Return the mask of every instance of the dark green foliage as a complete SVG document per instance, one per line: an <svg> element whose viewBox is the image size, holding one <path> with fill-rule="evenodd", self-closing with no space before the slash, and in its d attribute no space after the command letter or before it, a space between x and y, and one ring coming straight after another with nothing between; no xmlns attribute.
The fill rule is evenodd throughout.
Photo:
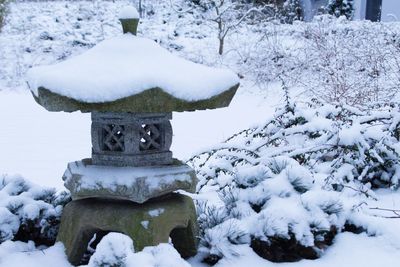
<svg viewBox="0 0 400 267"><path fill-rule="evenodd" d="M7 4L9 0L0 0L0 32L1 30L4 25L5 21L5 17L7 13Z"/></svg>
<svg viewBox="0 0 400 267"><path fill-rule="evenodd" d="M283 5L279 8L278 17L279 20L283 23L292 23L297 20L302 20L303 18L303 11L300 2L300 0L286 0Z"/></svg>
<svg viewBox="0 0 400 267"><path fill-rule="evenodd" d="M354 8L354 4L353 0L330 0L326 8L326 11L330 14L336 16L336 17L345 16L349 19L353 18Z"/></svg>
<svg viewBox="0 0 400 267"><path fill-rule="evenodd" d="M290 239L279 237L275 237L271 238L268 242L259 239L255 239L251 241L251 246L255 253L261 257L273 262L294 262L298 261L302 259L317 259L319 255L316 250L311 247L306 247L300 244L292 234Z"/></svg>

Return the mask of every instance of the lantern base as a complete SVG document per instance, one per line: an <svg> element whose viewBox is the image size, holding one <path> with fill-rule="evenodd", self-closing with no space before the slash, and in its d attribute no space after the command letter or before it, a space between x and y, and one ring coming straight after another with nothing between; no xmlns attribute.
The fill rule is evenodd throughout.
<svg viewBox="0 0 400 267"><path fill-rule="evenodd" d="M131 237L134 243L135 251L139 251L148 246L153 246L163 243L168 243L170 237L174 246L183 258L194 256L197 252L197 220L195 207L192 199L186 196L178 194L170 194L162 199L149 201L143 204L137 204L126 201L114 201L98 199L92 199L76 200L71 202L64 208L57 240L64 244L68 260L75 266L80 264L86 250L90 241L96 233L100 233L117 232L125 234Z"/></svg>

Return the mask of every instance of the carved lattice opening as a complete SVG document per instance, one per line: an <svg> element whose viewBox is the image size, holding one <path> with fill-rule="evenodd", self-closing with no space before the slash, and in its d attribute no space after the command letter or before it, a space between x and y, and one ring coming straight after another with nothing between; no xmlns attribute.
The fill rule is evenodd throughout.
<svg viewBox="0 0 400 267"><path fill-rule="evenodd" d="M161 149L161 143L162 137L161 128L159 124L142 124L140 130L140 140L139 145L140 151L157 150Z"/></svg>
<svg viewBox="0 0 400 267"><path fill-rule="evenodd" d="M124 139L124 126L120 125L110 124L108 125L104 125L103 128L103 150L106 151L112 151L121 152L125 150Z"/></svg>

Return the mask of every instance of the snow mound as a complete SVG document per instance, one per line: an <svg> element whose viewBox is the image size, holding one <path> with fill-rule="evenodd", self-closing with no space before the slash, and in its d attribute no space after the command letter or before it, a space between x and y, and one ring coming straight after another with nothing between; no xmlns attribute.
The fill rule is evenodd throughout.
<svg viewBox="0 0 400 267"><path fill-rule="evenodd" d="M35 67L30 70L27 75L30 88L37 96L39 87L43 87L55 93L86 103L96 103L109 102L134 95L153 88L160 88L174 97L188 101L196 101L210 98L227 90L239 83L239 77L230 70L213 68L191 62L180 58L172 54L151 40L134 36L130 34L126 34L101 42L90 50L80 55L55 65Z"/></svg>
<svg viewBox="0 0 400 267"><path fill-rule="evenodd" d="M132 239L123 234L117 233L110 233L103 237L103 238L97 246L96 251L91 258L88 265L89 267L104 266L122 266L133 267L137 266L144 267L189 267L190 265L182 259L176 250L170 244L163 244L153 247L147 247L142 251L134 254L134 248Z"/></svg>
<svg viewBox="0 0 400 267"><path fill-rule="evenodd" d="M134 253L133 241L127 236L123 234L119 233L110 233L103 237L103 238L97 246L95 254L91 257L88 265L93 267L100 266L121 266L121 262L122 262L126 259L128 255Z"/></svg>
<svg viewBox="0 0 400 267"><path fill-rule="evenodd" d="M126 7L122 8L119 14L119 18L122 19L139 19L140 17L140 16L136 8L132 6L124 6Z"/></svg>

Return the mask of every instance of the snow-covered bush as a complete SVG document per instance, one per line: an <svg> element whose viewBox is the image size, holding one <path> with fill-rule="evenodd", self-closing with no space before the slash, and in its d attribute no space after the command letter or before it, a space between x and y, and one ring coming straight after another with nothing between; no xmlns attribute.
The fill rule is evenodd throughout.
<svg viewBox="0 0 400 267"><path fill-rule="evenodd" d="M69 195L65 192L56 193L54 189L41 187L33 184L20 177L10 177L5 175L0 177L0 243L9 240L14 240L25 241L32 240L38 245L53 245L57 234L62 210L64 205L70 200Z"/></svg>
<svg viewBox="0 0 400 267"><path fill-rule="evenodd" d="M241 56L247 58L242 71L248 75L254 75L260 83L274 82L283 80L288 87L299 89L312 97L316 97L332 103L341 102L352 105L361 105L371 103L389 101L399 92L400 84L400 63L399 44L400 28L398 23L374 23L367 21L349 21L343 17L337 18L327 15L317 17L311 23L297 22L293 25L271 24L264 27L264 35L253 45L252 50Z"/></svg>
<svg viewBox="0 0 400 267"><path fill-rule="evenodd" d="M246 149L252 151L254 157L274 157L284 155L288 155L302 165L310 169L325 173L329 182L325 186L350 183L363 187L385 187L398 188L400 180L399 173L400 161L399 157L400 149L399 139L400 121L400 106L396 104L376 105L364 110L358 109L350 106L325 104L315 100L307 104L289 105L282 109L277 111L274 117L263 126L247 130L233 137L230 142L242 137L242 142L246 145Z"/></svg>
<svg viewBox="0 0 400 267"><path fill-rule="evenodd" d="M375 106L370 109L362 110L343 105L336 106L315 101L308 103L287 104L284 108L278 109L272 118L262 125L245 130L231 137L221 146L194 157L190 162L196 169L200 182L198 188L198 194L218 194L221 200L217 202L199 203L199 220L201 231L202 250L207 254L206 261L214 263L220 258L235 255L235 244L248 244L261 256L273 261L292 261L304 258L313 259L319 257L326 246L330 245L336 233L343 230L349 219L349 214L358 208L362 199L375 197L371 188L382 187L398 188L400 180L400 105Z"/></svg>

